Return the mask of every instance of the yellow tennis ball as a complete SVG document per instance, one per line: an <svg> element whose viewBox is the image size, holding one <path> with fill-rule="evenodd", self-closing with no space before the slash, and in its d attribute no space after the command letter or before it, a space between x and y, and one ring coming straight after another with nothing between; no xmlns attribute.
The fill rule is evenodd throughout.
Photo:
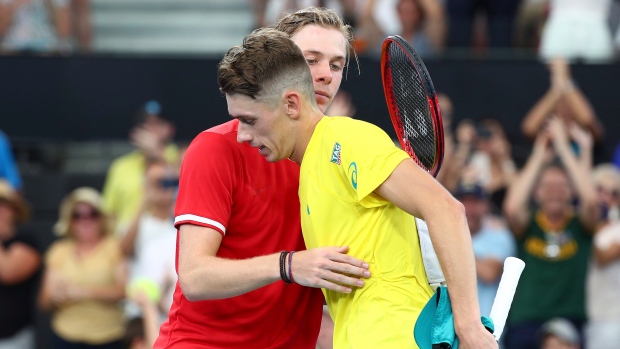
<svg viewBox="0 0 620 349"><path fill-rule="evenodd" d="M161 291L157 283L151 279L146 277L142 277L134 280L128 285L126 290L128 297L133 298L139 292L144 292L151 302L158 303L161 298Z"/></svg>

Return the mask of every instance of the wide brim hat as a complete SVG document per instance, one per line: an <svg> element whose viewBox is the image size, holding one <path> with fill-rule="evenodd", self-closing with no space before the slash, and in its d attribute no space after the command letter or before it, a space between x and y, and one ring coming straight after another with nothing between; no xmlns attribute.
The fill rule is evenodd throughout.
<svg viewBox="0 0 620 349"><path fill-rule="evenodd" d="M5 201L14 209L15 213L15 219L16 223L22 223L26 221L29 217L30 211L28 205L22 197L13 187L9 182L3 179L0 179L0 199Z"/></svg>
<svg viewBox="0 0 620 349"><path fill-rule="evenodd" d="M103 206L103 202L101 194L96 189L88 187L81 187L76 189L69 194L62 200L59 211L59 219L56 223L53 228L54 233L59 236L65 236L68 234L74 208L79 203L84 203L90 205L101 214L101 216L105 221L105 232L109 234L110 230L107 224L109 223Z"/></svg>

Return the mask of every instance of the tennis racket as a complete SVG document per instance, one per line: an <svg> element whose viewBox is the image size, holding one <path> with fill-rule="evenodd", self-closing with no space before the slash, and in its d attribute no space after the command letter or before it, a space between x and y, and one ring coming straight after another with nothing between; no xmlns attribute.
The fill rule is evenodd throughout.
<svg viewBox="0 0 620 349"><path fill-rule="evenodd" d="M493 321L495 327L494 332L495 339L498 341L502 335L506 321L516 290L518 282L525 265L523 261L514 257L508 257L505 261L502 276L491 311L489 316Z"/></svg>
<svg viewBox="0 0 620 349"><path fill-rule="evenodd" d="M428 72L422 60L406 41L401 36L388 36L383 43L381 57L381 69L384 92L390 116L402 149L407 152L416 163L432 175L436 176L440 169L443 160L444 150L444 141L442 120L437 95Z"/></svg>

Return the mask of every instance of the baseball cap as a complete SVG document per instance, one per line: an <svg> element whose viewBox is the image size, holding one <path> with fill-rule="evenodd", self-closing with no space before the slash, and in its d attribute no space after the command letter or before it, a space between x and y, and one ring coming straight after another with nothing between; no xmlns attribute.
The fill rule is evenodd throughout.
<svg viewBox="0 0 620 349"><path fill-rule="evenodd" d="M447 286L440 286L425 306L417 319L414 329L414 338L420 349L431 349L437 347L458 349L458 338L455 332L453 315ZM494 328L493 321L489 318L484 316L481 319L483 325L493 334Z"/></svg>
<svg viewBox="0 0 620 349"><path fill-rule="evenodd" d="M574 325L569 321L563 318L554 318L549 320L543 324L540 330L540 340L543 340L547 335L552 335L569 344L580 344L580 340L578 332Z"/></svg>
<svg viewBox="0 0 620 349"><path fill-rule="evenodd" d="M455 192L454 196L457 198L461 198L465 196L472 196L479 199L484 199L488 198L488 194L485 188L478 183L474 182L472 183L460 183Z"/></svg>

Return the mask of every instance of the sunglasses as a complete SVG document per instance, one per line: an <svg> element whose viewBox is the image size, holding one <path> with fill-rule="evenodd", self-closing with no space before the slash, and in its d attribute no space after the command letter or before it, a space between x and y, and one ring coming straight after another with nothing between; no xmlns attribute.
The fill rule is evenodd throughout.
<svg viewBox="0 0 620 349"><path fill-rule="evenodd" d="M88 219L89 220L96 219L100 217L100 213L97 211L92 211L88 212L73 212L71 216L72 220Z"/></svg>
<svg viewBox="0 0 620 349"><path fill-rule="evenodd" d="M159 186L164 189L177 188L179 184L179 178L176 178L172 177L170 178L164 178L159 181Z"/></svg>

